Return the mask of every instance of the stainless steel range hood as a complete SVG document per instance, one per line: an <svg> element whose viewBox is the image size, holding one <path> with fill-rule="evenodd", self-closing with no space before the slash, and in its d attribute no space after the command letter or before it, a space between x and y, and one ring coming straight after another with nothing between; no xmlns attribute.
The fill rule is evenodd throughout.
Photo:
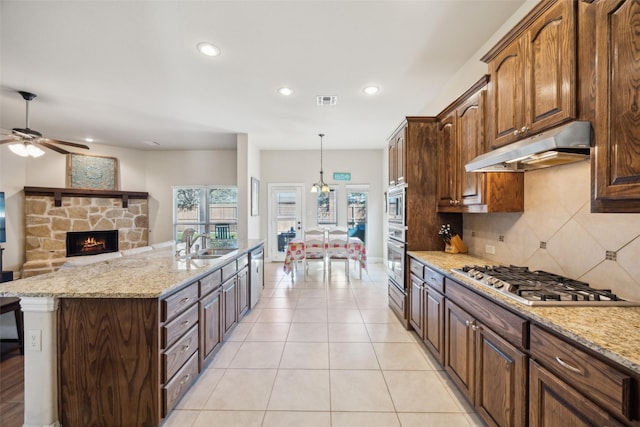
<svg viewBox="0 0 640 427"><path fill-rule="evenodd" d="M522 172L527 170L538 169L583 160L589 157L591 142L591 124L587 121L574 121L565 125L549 130L478 156L465 166L466 172Z"/></svg>

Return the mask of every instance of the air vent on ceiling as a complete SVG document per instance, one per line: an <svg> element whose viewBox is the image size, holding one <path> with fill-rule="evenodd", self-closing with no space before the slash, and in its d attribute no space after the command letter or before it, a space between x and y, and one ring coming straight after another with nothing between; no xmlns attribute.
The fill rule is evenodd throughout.
<svg viewBox="0 0 640 427"><path fill-rule="evenodd" d="M317 106L332 106L337 104L337 96L331 95L333 96L323 96L319 95L318 97L317 95Z"/></svg>

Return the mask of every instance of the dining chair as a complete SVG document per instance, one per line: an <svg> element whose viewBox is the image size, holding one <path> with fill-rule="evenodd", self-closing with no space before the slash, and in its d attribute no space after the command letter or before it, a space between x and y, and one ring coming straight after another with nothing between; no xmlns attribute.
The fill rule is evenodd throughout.
<svg viewBox="0 0 640 427"><path fill-rule="evenodd" d="M347 279L350 283L349 260L349 239L347 227L333 227L328 232L327 258L329 273L329 279L331 279L332 267L332 263L336 261L344 262Z"/></svg>
<svg viewBox="0 0 640 427"><path fill-rule="evenodd" d="M304 231L305 255L304 261L305 265L305 280L308 276L309 262L316 261L321 261L323 269L323 281L325 277L326 264L325 260L326 256L325 245L325 230L320 228L311 228Z"/></svg>
<svg viewBox="0 0 640 427"><path fill-rule="evenodd" d="M230 225L228 224L218 224L216 225L215 226L215 234L217 239L228 239L231 237L230 234Z"/></svg>

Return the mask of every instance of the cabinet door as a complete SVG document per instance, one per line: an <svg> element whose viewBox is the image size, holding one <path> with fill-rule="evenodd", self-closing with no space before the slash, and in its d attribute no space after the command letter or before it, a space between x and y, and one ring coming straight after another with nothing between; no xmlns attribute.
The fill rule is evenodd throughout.
<svg viewBox="0 0 640 427"><path fill-rule="evenodd" d="M471 329L476 329L476 407L483 418L498 426L509 427L526 426L527 356L512 345L497 335L484 325L479 325Z"/></svg>
<svg viewBox="0 0 640 427"><path fill-rule="evenodd" d="M396 181L397 173L396 169L397 159L396 152L395 135L389 143L388 148L388 167L389 181L389 185L392 186L396 185Z"/></svg>
<svg viewBox="0 0 640 427"><path fill-rule="evenodd" d="M524 61L523 45L520 39L516 39L495 57L489 65L491 78L489 89L489 95L492 108L489 123L491 131L490 137L492 149L514 142L519 137L518 133L523 126L525 110L524 99Z"/></svg>
<svg viewBox="0 0 640 427"><path fill-rule="evenodd" d="M457 135L458 139L459 153L458 175L460 182L460 197L462 205L466 205L482 204L483 181L484 173L467 173L464 166L479 155L485 153L485 91L483 90L473 96L462 105L458 110Z"/></svg>
<svg viewBox="0 0 640 427"><path fill-rule="evenodd" d="M238 320L245 314L249 307L249 289L248 272L247 268L245 268L239 272L237 278L237 284L238 306Z"/></svg>
<svg viewBox="0 0 640 427"><path fill-rule="evenodd" d="M237 311L236 288L237 290L236 281L236 277L233 277L223 284L223 297L224 317L223 328L224 326L223 337L229 332L236 323L237 319Z"/></svg>
<svg viewBox="0 0 640 427"><path fill-rule="evenodd" d="M597 406L583 396L570 386L532 360L530 360L529 427L563 426L576 427L608 426L623 426Z"/></svg>
<svg viewBox="0 0 640 427"><path fill-rule="evenodd" d="M423 281L412 274L411 273L410 278L411 287L410 285L410 322L417 334L422 338L424 337L423 324L423 289L424 285Z"/></svg>
<svg viewBox="0 0 640 427"><path fill-rule="evenodd" d="M444 363L444 354L443 350L444 340L444 298L441 294L429 287L425 285L424 300L424 305L425 317L423 331L424 329L424 340L427 346L442 363Z"/></svg>
<svg viewBox="0 0 640 427"><path fill-rule="evenodd" d="M640 34L637 30L637 21L640 14L640 5L637 1L627 0L616 1L602 0L595 3L596 11L596 75L602 77L597 79L596 88L595 153L592 166L594 194L593 212L640 212L640 126L638 81L640 81L640 67L638 67L638 47L640 43Z"/></svg>
<svg viewBox="0 0 640 427"><path fill-rule="evenodd" d="M396 141L396 178L396 183L399 184L406 183L405 176L405 141L404 130L397 138Z"/></svg>
<svg viewBox="0 0 640 427"><path fill-rule="evenodd" d="M202 359L203 363L212 353L222 341L222 337L220 325L221 311L221 306L220 289L217 289L201 300L200 304L201 330L201 339Z"/></svg>
<svg viewBox="0 0 640 427"><path fill-rule="evenodd" d="M458 155L456 147L456 113L455 111L440 120L438 136L438 164L440 168L440 172L438 178L438 210L446 211L455 208L458 197L456 174L459 162L457 157Z"/></svg>
<svg viewBox="0 0 640 427"><path fill-rule="evenodd" d="M475 388L475 335L470 326L474 324L474 319L465 311L449 300L445 300L445 368L458 387L467 397L472 404L475 404L475 395L473 391Z"/></svg>
<svg viewBox="0 0 640 427"><path fill-rule="evenodd" d="M522 125L527 128L526 133L535 133L575 117L576 113L575 100L576 51L575 38L575 12L576 2L566 1L559 1L533 22L524 36L527 60L525 68L525 84L526 116Z"/></svg>

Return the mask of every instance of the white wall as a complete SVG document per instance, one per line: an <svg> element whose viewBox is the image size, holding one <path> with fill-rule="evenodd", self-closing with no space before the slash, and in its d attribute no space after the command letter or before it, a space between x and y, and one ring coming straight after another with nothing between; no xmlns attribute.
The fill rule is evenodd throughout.
<svg viewBox="0 0 640 427"><path fill-rule="evenodd" d="M260 150L251 143L248 134L239 134L237 142L238 154L238 175L237 179L239 192L238 196L239 200L239 215L247 219L239 225L238 234L240 238L261 238L260 217L267 211L261 205L259 208L259 215L255 216L251 216L251 177L255 178L261 181L260 176ZM260 188L259 195L259 205L266 204L265 194Z"/></svg>
<svg viewBox="0 0 640 427"><path fill-rule="evenodd" d="M323 165L325 182L338 190L338 225L346 226L346 185L369 184L367 247L368 258L372 261L382 258L383 224L383 193L386 189L382 176L387 174L382 166L384 150L323 150ZM320 150L282 151L275 150L271 151L261 151L261 171L263 192L261 212L266 211L266 183L304 183L305 187L303 194L305 209L303 216L306 226L316 226L316 205L315 198L309 190L313 184L319 180L320 160ZM333 172L351 172L351 181L332 181ZM262 230L268 230L267 215L262 215Z"/></svg>
<svg viewBox="0 0 640 427"><path fill-rule="evenodd" d="M172 199L173 201L172 186L205 185L217 184L222 185L236 185L237 174L236 169L237 152L233 150L195 150L191 151L167 151L145 152L146 164L146 189L149 193L149 239L151 244L173 239L172 227L173 221Z"/></svg>

